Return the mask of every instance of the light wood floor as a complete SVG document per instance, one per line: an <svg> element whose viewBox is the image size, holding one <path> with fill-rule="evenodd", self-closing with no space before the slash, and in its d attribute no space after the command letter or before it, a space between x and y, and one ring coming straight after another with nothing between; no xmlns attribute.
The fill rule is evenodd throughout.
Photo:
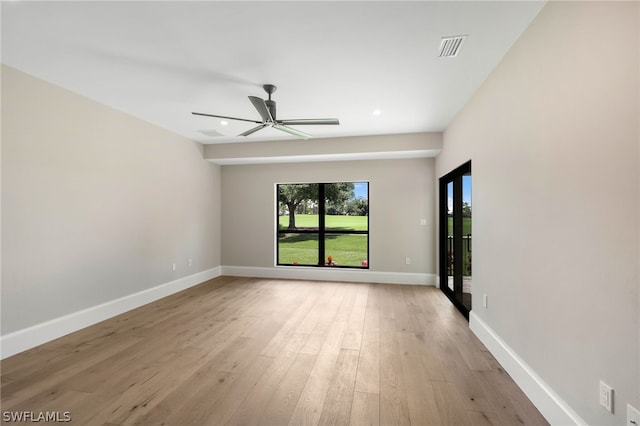
<svg viewBox="0 0 640 426"><path fill-rule="evenodd" d="M468 324L438 289L432 287L318 282L221 277L198 286L98 324L2 361L2 411L69 411L75 425L223 425L265 424L270 425L495 425L548 424L468 328Z"/></svg>

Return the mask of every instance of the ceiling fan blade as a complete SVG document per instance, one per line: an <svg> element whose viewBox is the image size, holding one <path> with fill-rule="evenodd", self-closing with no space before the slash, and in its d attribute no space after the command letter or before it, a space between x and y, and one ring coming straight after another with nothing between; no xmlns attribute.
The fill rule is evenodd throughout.
<svg viewBox="0 0 640 426"><path fill-rule="evenodd" d="M256 132L262 129L268 125L265 123L260 124L260 125L246 131L240 134L239 136L247 136Z"/></svg>
<svg viewBox="0 0 640 426"><path fill-rule="evenodd" d="M250 100L259 113L262 118L264 122L273 122L273 118L267 106L265 101L261 98L253 96L249 96Z"/></svg>
<svg viewBox="0 0 640 426"><path fill-rule="evenodd" d="M304 139L308 139L312 137L312 136L306 133L286 126L276 123L272 127L285 132L286 132Z"/></svg>
<svg viewBox="0 0 640 426"><path fill-rule="evenodd" d="M259 121L246 119L226 116L209 114L204 113L192 112L193 115L197 115L211 117L218 118L235 120L256 123L262 123Z"/></svg>
<svg viewBox="0 0 640 426"><path fill-rule="evenodd" d="M275 121L279 124L288 125L340 125L339 120L335 118L327 118L325 119L291 119L279 120Z"/></svg>

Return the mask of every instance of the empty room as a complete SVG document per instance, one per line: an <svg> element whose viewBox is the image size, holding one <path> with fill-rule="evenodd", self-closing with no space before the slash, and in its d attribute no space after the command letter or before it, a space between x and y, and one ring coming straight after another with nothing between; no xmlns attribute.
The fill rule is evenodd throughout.
<svg viewBox="0 0 640 426"><path fill-rule="evenodd" d="M633 1L136 1L14 1L1 2L1 253L0 411L2 424L153 425L640 425L640 3Z"/></svg>

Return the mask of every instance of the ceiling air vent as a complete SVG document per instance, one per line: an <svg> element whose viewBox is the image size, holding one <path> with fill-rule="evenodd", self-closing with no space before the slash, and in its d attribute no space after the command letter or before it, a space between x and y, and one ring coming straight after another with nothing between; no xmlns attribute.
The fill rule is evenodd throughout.
<svg viewBox="0 0 640 426"><path fill-rule="evenodd" d="M457 56L464 41L467 37L467 35L459 35L461 36L447 37L442 37L439 52L439 57L453 57Z"/></svg>
<svg viewBox="0 0 640 426"><path fill-rule="evenodd" d="M225 135L221 133L214 129L210 129L212 130L199 130L199 132L209 137L220 137Z"/></svg>

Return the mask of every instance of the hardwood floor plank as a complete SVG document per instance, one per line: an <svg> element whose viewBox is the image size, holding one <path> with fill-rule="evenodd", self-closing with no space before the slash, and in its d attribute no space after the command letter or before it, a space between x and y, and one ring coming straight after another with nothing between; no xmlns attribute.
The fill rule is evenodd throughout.
<svg viewBox="0 0 640 426"><path fill-rule="evenodd" d="M441 424L447 424L464 426L467 425L472 426L465 411L460 408L464 406L464 403L462 397L459 393L457 388L453 383L443 382L432 382L435 400L435 404L441 420Z"/></svg>
<svg viewBox="0 0 640 426"><path fill-rule="evenodd" d="M384 284L379 286L379 310L381 319L395 319L395 313L393 304L394 294L394 289L392 285Z"/></svg>
<svg viewBox="0 0 640 426"><path fill-rule="evenodd" d="M281 354L274 358L272 363L236 410L234 414L228 422L228 424L239 425L255 425L260 424L264 413L271 399L289 370L296 360L300 350L304 344L307 334L295 333L290 340Z"/></svg>
<svg viewBox="0 0 640 426"><path fill-rule="evenodd" d="M380 373L380 423L384 425L410 425L409 411L407 400L407 395L401 361L400 352L397 336L395 319L385 318L381 318L380 322L381 328L380 357L381 372Z"/></svg>
<svg viewBox="0 0 640 426"><path fill-rule="evenodd" d="M334 294L327 305L323 307L323 311L320 316L306 343L301 352L307 354L318 354L327 336L330 327L344 298L343 294Z"/></svg>
<svg viewBox="0 0 640 426"><path fill-rule="evenodd" d="M367 309L376 310L374 311L380 312L380 284L367 284L368 288Z"/></svg>
<svg viewBox="0 0 640 426"><path fill-rule="evenodd" d="M499 365L496 369L485 371L481 371L476 373L480 378L481 382L486 389L490 389L495 395L491 402L495 408L495 412L499 415L503 422L515 424L523 424L540 425L546 423L545 419L541 416L537 409L530 404L522 391L515 384L504 370Z"/></svg>
<svg viewBox="0 0 640 426"><path fill-rule="evenodd" d="M26 398L39 394L46 394L50 389L58 387L60 383L79 372L89 369L96 369L112 356L137 345L141 342L141 338L132 336L119 339L109 348L104 349L100 348L88 347L71 355L65 356L57 362L36 367L33 371L24 371L22 377L18 376L14 381L2 386L2 407L10 408ZM13 357L23 358L23 354L19 354Z"/></svg>
<svg viewBox="0 0 640 426"><path fill-rule="evenodd" d="M546 421L467 326L469 325L438 289L432 287L227 277L220 277L1 361L1 403L4 411L70 411L74 424L99 425L284 425L350 424L355 425L545 425Z"/></svg>
<svg viewBox="0 0 640 426"><path fill-rule="evenodd" d="M268 425L284 425L288 424L313 367L316 361L317 355L302 354L298 354L293 364L281 382L268 404L261 420L261 424Z"/></svg>
<svg viewBox="0 0 640 426"><path fill-rule="evenodd" d="M353 397L358 358L358 351L347 349L342 349L339 354L322 411L319 422L320 425L341 425L348 424L351 416L351 405Z"/></svg>
<svg viewBox="0 0 640 426"><path fill-rule="evenodd" d="M129 424L138 425L149 425L164 424L171 425L202 424L211 415L210 408L218 399L222 398L239 374L215 371L211 368L203 369L187 380L172 393L143 416L137 418Z"/></svg>
<svg viewBox="0 0 640 426"><path fill-rule="evenodd" d="M368 294L368 289L367 285L362 284L358 286L353 307L349 318L346 332L342 344L342 348L349 349L360 350L362 340L362 336L365 318L366 309Z"/></svg>
<svg viewBox="0 0 640 426"><path fill-rule="evenodd" d="M404 382L408 390L406 393L409 418L412 425L434 425L447 424L439 414L436 404L436 397L434 389L424 369L421 360L421 350L414 333L398 332L397 336L399 347L399 351Z"/></svg>
<svg viewBox="0 0 640 426"><path fill-rule="evenodd" d="M460 353L464 361L467 365L469 369L477 371L485 371L491 368L488 360L486 356L486 352L481 350L480 345L477 345L477 339L473 336L467 335L462 336L458 335L455 341L457 349Z"/></svg>
<svg viewBox="0 0 640 426"><path fill-rule="evenodd" d="M380 426L379 411L379 394L369 393L365 393L356 391L354 394L351 412L350 423L351 425L366 426Z"/></svg>
<svg viewBox="0 0 640 426"><path fill-rule="evenodd" d="M26 412L37 413L51 411L59 412L61 417L67 412L72 420L78 424L82 424L81 419L82 408L88 403L93 400L94 396L89 393L74 391L60 390L62 391L53 391L43 398L40 394L28 399L27 399L11 407L2 406L2 411L12 413L22 413ZM17 422L14 424L20 424L23 422ZM1 424L6 424L3 420Z"/></svg>
<svg viewBox="0 0 640 426"><path fill-rule="evenodd" d="M248 369L240 374L227 390L225 394L211 405L211 414L203 424L206 425L220 425L227 424L239 406L260 380L265 372L273 362L274 358L262 356L256 356Z"/></svg>
<svg viewBox="0 0 640 426"><path fill-rule="evenodd" d="M379 331L366 331L363 336L362 347L359 353L358 366L355 387L357 392L380 394L380 335Z"/></svg>
<svg viewBox="0 0 640 426"><path fill-rule="evenodd" d="M363 334L361 348L358 363L358 373L357 371L355 390L358 392L379 394L380 390L380 330L379 287L372 285L368 285L368 295L363 328Z"/></svg>
<svg viewBox="0 0 640 426"><path fill-rule="evenodd" d="M486 388L481 381L477 371L469 370L461 355L455 348L455 344L441 345L438 351L441 360L446 369L450 382L455 384L463 400L465 410L485 412L494 412L495 410L491 400L490 390Z"/></svg>
<svg viewBox="0 0 640 426"><path fill-rule="evenodd" d="M466 411L468 423L474 426L498 426L502 425L502 421L496 413L489 413L473 411Z"/></svg>
<svg viewBox="0 0 640 426"><path fill-rule="evenodd" d="M150 378L139 385L129 387L114 396L110 397L99 391L95 395L101 395L104 402L93 411L89 410L79 419L81 424L95 424L107 417L111 422L119 424L128 424L145 415L165 398L169 396L176 388L180 386L185 377L190 377L202 366L202 362L206 359L206 354L203 350L195 348L185 348L174 356L172 360L168 360L161 365L155 365L154 374Z"/></svg>
<svg viewBox="0 0 640 426"><path fill-rule="evenodd" d="M355 302L357 289L360 284L344 283L342 285L344 286L343 291L344 297L334 319L337 322L343 322L348 323Z"/></svg>
<svg viewBox="0 0 640 426"><path fill-rule="evenodd" d="M295 331L299 333L311 334L318 322L329 305L331 299L336 290L336 287L327 283L323 283L319 285L318 290L319 294L314 305L305 316L298 324Z"/></svg>
<svg viewBox="0 0 640 426"><path fill-rule="evenodd" d="M340 353L340 347L346 328L346 322L335 320L330 329L318 355L317 360L295 408L289 423L290 426L301 425L317 425L326 399L330 384L331 379Z"/></svg>
<svg viewBox="0 0 640 426"><path fill-rule="evenodd" d="M304 301L298 305L287 321L280 329L261 353L264 356L269 356L274 357L278 355L286 341L294 332L294 330L315 304L318 296L314 293L308 292Z"/></svg>
<svg viewBox="0 0 640 426"><path fill-rule="evenodd" d="M396 324L396 330L402 332L416 332L411 314L408 310L407 303L402 289L391 293L392 307Z"/></svg>

